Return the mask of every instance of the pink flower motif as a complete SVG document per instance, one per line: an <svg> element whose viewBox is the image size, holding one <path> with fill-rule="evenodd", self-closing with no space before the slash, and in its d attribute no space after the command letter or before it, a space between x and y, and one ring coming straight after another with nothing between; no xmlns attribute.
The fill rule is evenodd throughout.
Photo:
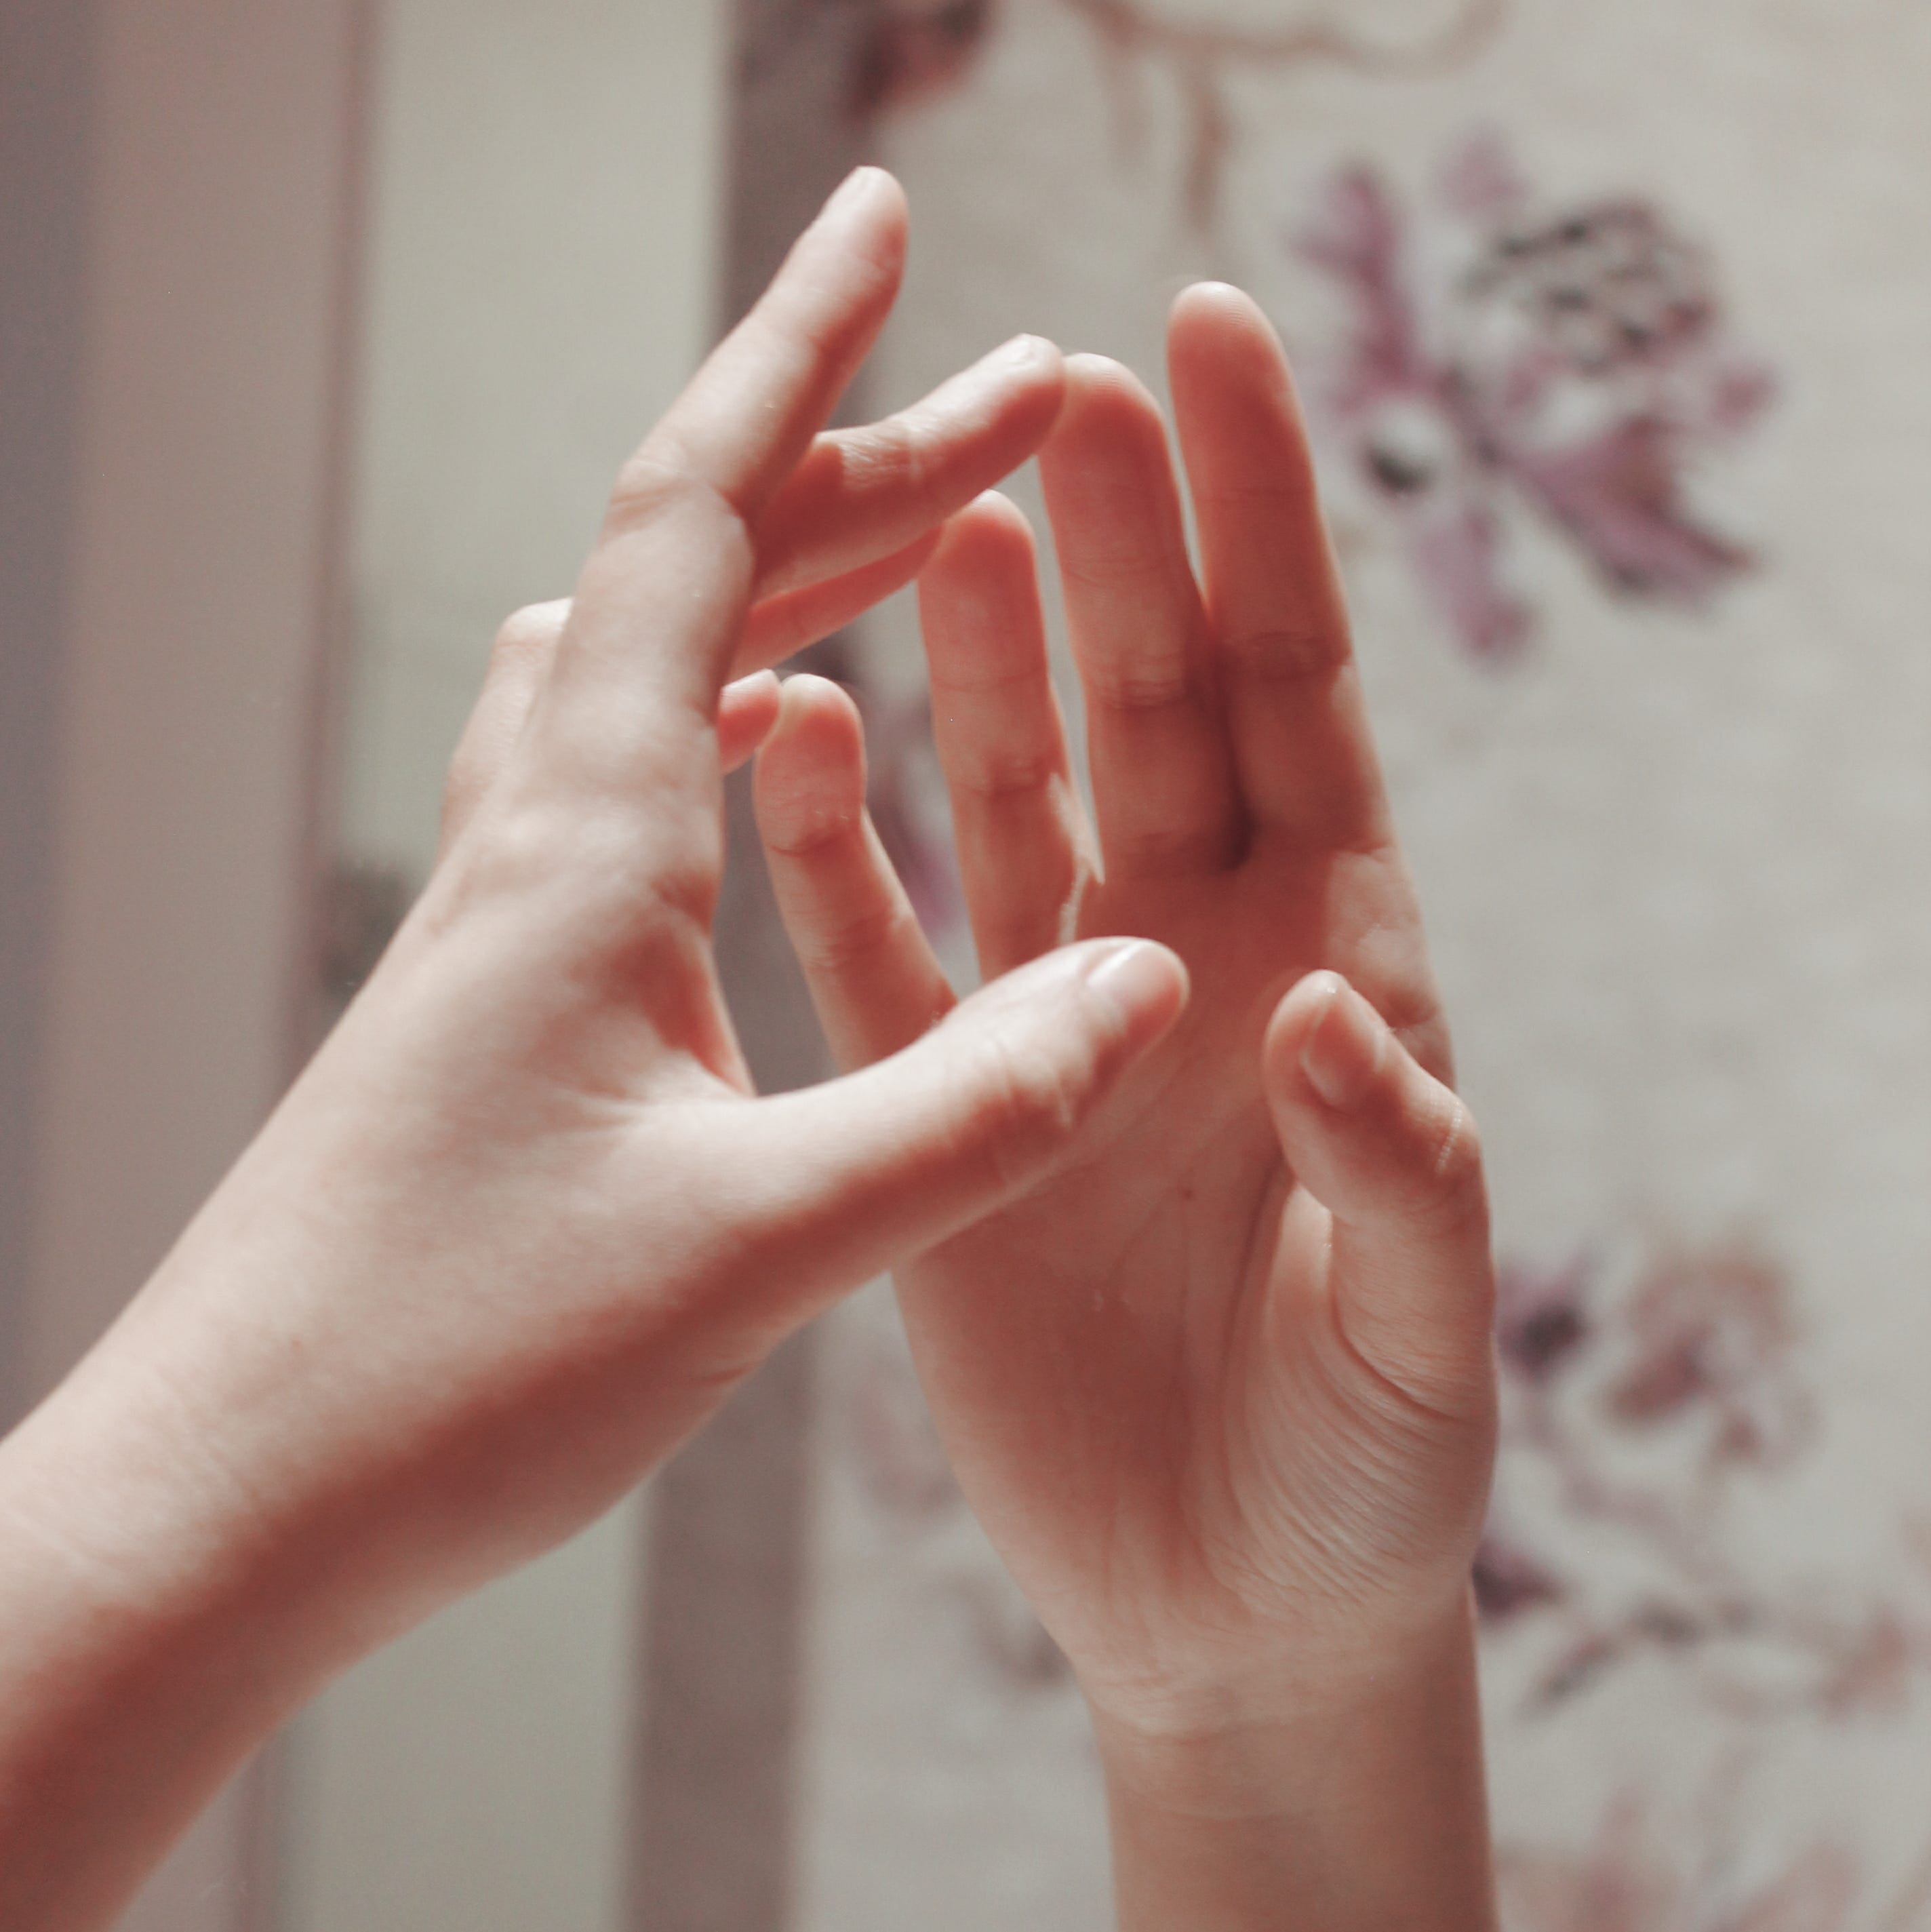
<svg viewBox="0 0 1931 1932"><path fill-rule="evenodd" d="M1607 1391L1609 1411L1624 1424L1642 1426L1696 1416L1709 1427L1707 1459L1711 1465L1746 1463L1768 1468L1786 1463L1808 1438L1813 1420L1810 1402L1789 1370L1795 1334L1783 1276L1769 1264L1741 1250L1667 1258L1651 1271L1632 1299L1630 1316L1636 1344L1633 1358Z"/></svg>
<svg viewBox="0 0 1931 1932"><path fill-rule="evenodd" d="M1519 653L1533 631L1533 613L1506 577L1509 512L1531 512L1576 544L1611 591L1696 607L1756 560L1747 547L1703 525L1688 502L1687 479L1705 453L1751 427L1774 393L1769 371L1726 346L1721 304L1706 257L1651 203L1624 196L1540 214L1503 142L1490 133L1468 142L1443 170L1440 196L1462 230L1465 265L1457 276L1426 281L1414 272L1404 214L1378 174L1359 166L1337 175L1295 248L1342 286L1351 307L1349 334L1326 373L1324 404L1332 431L1402 531L1413 569L1452 632L1477 659L1499 664Z"/></svg>
<svg viewBox="0 0 1931 1932"><path fill-rule="evenodd" d="M1522 1545L1516 1542L1492 1520L1486 1529L1474 1562L1471 1581L1478 1614L1484 1624L1501 1624L1534 1610L1561 1602L1567 1593L1561 1582Z"/></svg>
<svg viewBox="0 0 1931 1932"><path fill-rule="evenodd" d="M1613 1806L1593 1847L1575 1857L1502 1850L1497 1862L1504 1921L1512 1932L1846 1932L1861 1888L1858 1867L1837 1845L1820 1842L1804 1850L1769 1882L1738 1894L1717 1870L1688 1870L1653 1844L1642 1807L1627 1795Z"/></svg>
<svg viewBox="0 0 1931 1932"><path fill-rule="evenodd" d="M1504 1262L1497 1271L1496 1347L1505 1370L1533 1384L1546 1382L1566 1366L1591 1336L1591 1324L1584 1305L1594 1263L1587 1254L1581 1254L1553 1270L1519 1262Z"/></svg>
<svg viewBox="0 0 1931 1932"><path fill-rule="evenodd" d="M864 0L863 12L868 16L853 58L847 108L855 118L863 119L923 104L962 84L985 45L994 21L994 0Z"/></svg>

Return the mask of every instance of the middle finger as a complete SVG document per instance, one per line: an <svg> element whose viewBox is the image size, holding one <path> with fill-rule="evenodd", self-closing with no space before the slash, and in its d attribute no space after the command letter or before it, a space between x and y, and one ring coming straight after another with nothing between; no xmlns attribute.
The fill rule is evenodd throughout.
<svg viewBox="0 0 1931 1932"><path fill-rule="evenodd" d="M1084 355L1068 359L1066 399L1059 423L1039 458L1045 493L1057 546L1071 644L1084 691L1096 819L1107 877L1186 874L1222 869L1239 858L1245 826L1219 700L1206 618L1188 560L1180 507L1158 404L1123 367Z"/></svg>

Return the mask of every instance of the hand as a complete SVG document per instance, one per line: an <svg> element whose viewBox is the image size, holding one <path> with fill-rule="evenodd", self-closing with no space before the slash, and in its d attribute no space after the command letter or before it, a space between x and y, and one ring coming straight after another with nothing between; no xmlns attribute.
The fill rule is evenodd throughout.
<svg viewBox="0 0 1931 1932"><path fill-rule="evenodd" d="M1195 585L1158 406L1124 370L1073 358L1065 410L1040 459L1087 719L1096 831L1084 822L1048 674L1030 536L1022 517L994 497L957 517L921 580L934 724L982 971L1004 974L1069 937L1143 934L1178 952L1193 980L1186 1018L1117 1090L1082 1141L1078 1160L898 1274L914 1358L965 1496L1078 1673L1109 1756L1190 1754L1203 1739L1279 1732L1307 1780L1324 1745L1318 1710L1342 1730L1425 1658L1469 1748L1467 1583L1492 1465L1491 1270L1480 1156L1469 1114L1449 1088L1449 1046L1368 728L1297 404L1277 344L1259 310L1231 289L1197 287L1177 304L1169 347L1175 409L1198 522L1203 582ZM951 996L864 816L859 721L835 686L796 678L759 764L759 814L781 908L830 1038L850 1065L898 1049L946 1010ZM1305 1922L1381 1924L1328 1903ZM1479 1844L1480 1756L1470 1771Z"/></svg>
<svg viewBox="0 0 1931 1932"><path fill-rule="evenodd" d="M719 699L726 676L902 570L922 530L1027 453L1054 418L1063 384L1057 352L1032 342L996 356L892 424L814 438L892 303L904 252L904 203L889 178L865 170L834 198L750 316L720 348L622 472L571 606L510 626L454 773L442 859L391 948L323 1050L112 1332L0 1454L0 1922L61 1927L97 1923L239 1756L327 1676L454 1594L559 1540L614 1502L791 1330L837 1294L1036 1184L1126 1064L1171 1022L1185 992L1179 968L1155 946L1075 948L991 989L906 1054L856 1078L778 1099L753 1099L714 974L709 928L722 857L720 755L746 750L773 710L769 679Z"/></svg>

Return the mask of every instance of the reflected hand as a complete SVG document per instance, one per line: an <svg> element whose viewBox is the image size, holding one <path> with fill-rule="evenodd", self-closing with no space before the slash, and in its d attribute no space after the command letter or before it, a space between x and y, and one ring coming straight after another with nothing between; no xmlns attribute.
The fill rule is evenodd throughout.
<svg viewBox="0 0 1931 1932"><path fill-rule="evenodd" d="M1095 825L1084 822L1048 674L1030 534L1016 510L991 497L957 517L921 580L935 731L982 971L1000 975L1070 937L1145 934L1174 949L1192 976L1186 1018L1107 1103L1072 1166L898 1274L914 1358L965 1495L1073 1665L1102 1724L1168 1738L1290 1720L1316 1699L1336 1704L1462 1620L1492 1454L1489 1256L1480 1156L1468 1113L1449 1088L1448 1045L1371 740L1291 380L1265 319L1234 290L1203 286L1181 298L1170 339L1172 383L1204 566L1196 586L1158 406L1117 365L1074 358L1066 409L1040 459L1087 719ZM859 1065L918 1037L952 998L864 814L858 718L835 686L796 678L759 764L760 819L786 922L839 1057Z"/></svg>

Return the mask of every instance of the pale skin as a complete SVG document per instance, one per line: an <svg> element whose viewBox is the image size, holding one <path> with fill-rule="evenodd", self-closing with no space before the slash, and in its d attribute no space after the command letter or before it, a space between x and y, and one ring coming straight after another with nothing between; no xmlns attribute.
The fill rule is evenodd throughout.
<svg viewBox="0 0 1931 1932"><path fill-rule="evenodd" d="M1480 1153L1469 1116L1448 1085L1448 1042L1374 752L1292 385L1269 325L1237 291L1203 286L1177 304L1169 340L1172 390L1200 539L1195 582L1158 406L1117 364L1072 358L1065 410L1040 459L1087 721L1094 818L1087 820L1049 676L1030 532L1012 505L988 497L954 520L920 583L936 734L982 972L1006 974L1066 938L1133 932L1172 946L1192 976L1186 1016L1107 1102L1066 1168L897 1274L913 1356L965 1496L1073 1665L1093 1710L1111 1795L1123 1926L1483 1928L1492 1915L1467 1579L1492 1462L1492 1277ZM835 686L793 679L757 772L759 815L781 908L839 1058L861 1066L919 1036L953 997L865 816L859 721Z"/></svg>
<svg viewBox="0 0 1931 1932"><path fill-rule="evenodd" d="M587 1523L690 1432L782 1336L872 1273L897 1267L922 1370L967 1490L1081 1676L1107 1763L1124 1924L1479 1926L1488 1907L1463 1583L1486 1473L1486 1247L1474 1138L1451 1095L1418 935L1345 658L1288 680L1255 729L1289 734L1295 826L1260 801L1219 671L1174 686L1173 554L1145 552L1158 417L1122 376L1026 340L884 425L829 436L820 425L890 307L904 248L903 198L866 170L827 208L766 296L627 464L573 598L511 621L451 773L442 856L421 902L341 1026L111 1334L0 1450L0 1923L72 1932L105 1924L193 1813L279 1721L334 1673L434 1609ZM995 788L961 814L961 854L992 983L953 1011L863 825L856 723L832 687L758 672L923 568L937 681L979 688L940 746L967 796L974 760L1019 757L1039 783ZM753 1096L710 961L723 770L766 739L760 806L787 915L850 1076L797 1096ZM1072 607L1093 688L1135 699L1093 733L1099 847L1079 828L1037 680L1013 513L973 500L1060 421L1047 468L1060 539L1099 542ZM1285 539L1258 562L1230 516L1223 578L1201 498L1215 638L1264 634L1226 601L1244 584L1339 608L1307 493ZM1251 426L1216 416L1216 375L1181 417L1195 479L1250 492ZM1287 988L1314 966L1348 974L1403 1030L1389 1035L1332 973Z"/></svg>

